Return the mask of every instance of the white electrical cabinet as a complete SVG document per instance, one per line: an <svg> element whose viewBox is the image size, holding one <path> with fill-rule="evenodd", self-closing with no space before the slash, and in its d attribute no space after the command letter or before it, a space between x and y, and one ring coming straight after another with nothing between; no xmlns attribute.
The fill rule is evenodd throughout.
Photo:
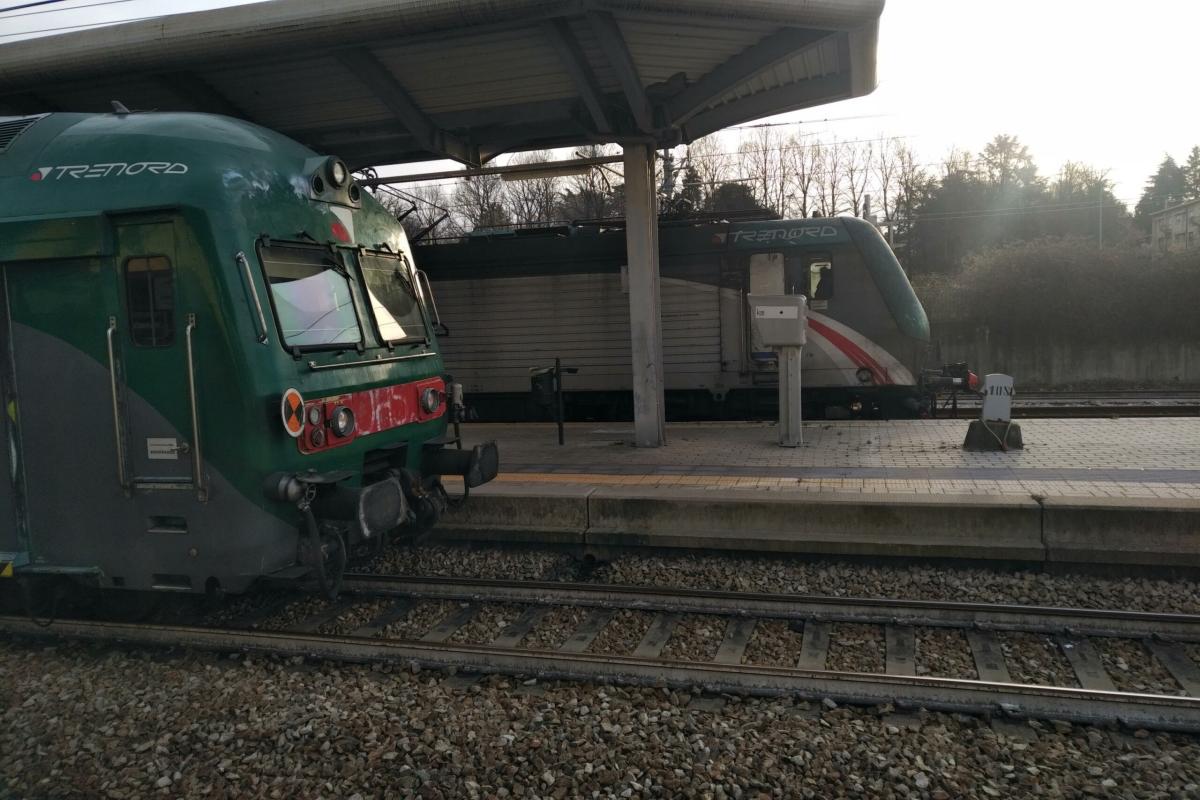
<svg viewBox="0 0 1200 800"><path fill-rule="evenodd" d="M802 443L801 380L801 364L802 346L806 344L807 306L804 295L780 295L750 294L748 298L752 323L756 340L778 354L779 403L779 445L794 448Z"/></svg>
<svg viewBox="0 0 1200 800"><path fill-rule="evenodd" d="M751 310L753 324L762 344L769 347L802 346L806 344L807 306L804 295L758 295L750 294L748 298Z"/></svg>

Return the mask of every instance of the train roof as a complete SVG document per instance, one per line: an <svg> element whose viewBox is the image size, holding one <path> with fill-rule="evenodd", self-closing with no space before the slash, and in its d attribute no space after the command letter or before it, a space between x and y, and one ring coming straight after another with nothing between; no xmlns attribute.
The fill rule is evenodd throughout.
<svg viewBox="0 0 1200 800"><path fill-rule="evenodd" d="M332 219L339 201L312 202L311 179L327 158L282 135L252 123L218 115L195 113L53 113L23 117L0 117L0 260L22 257L22 250L13 243L18 229L28 239L30 223L52 219L78 218L79 236L101 237L99 218L108 214L192 206L237 219L255 236L262 232L293 235L304 228L288 221L288 214L313 214L312 234L323 240L331 224L320 224L325 216ZM398 223L365 191L360 200L346 206L363 222L370 221L370 242L386 242L394 249L403 238Z"/></svg>
<svg viewBox="0 0 1200 800"><path fill-rule="evenodd" d="M861 254L863 262L904 334L926 341L929 335L928 319L899 262L875 226L859 217L841 217L746 221L661 221L659 234L660 257L664 264L677 264L689 257L745 252L809 251L816 254L833 247L851 246ZM451 243L429 244L416 248L417 264L438 279L449 280L508 276L514 274L551 275L561 272L613 269L626 262L626 238L622 224L593 224L486 233L464 237Z"/></svg>
<svg viewBox="0 0 1200 800"><path fill-rule="evenodd" d="M178 196L182 187L192 188L198 183L211 187L213 177L227 182L239 174L251 179L273 173L295 172L295 164L318 155L294 141L256 125L217 115L186 113L141 113L117 114L53 113L20 118L0 117L0 162L0 218L66 210L150 205L160 196ZM43 191L51 186L61 192Z"/></svg>
<svg viewBox="0 0 1200 800"><path fill-rule="evenodd" d="M436 241L417 249L423 264L430 270L484 270L509 264L602 262L625 257L624 221L617 219L548 227L479 232L451 240ZM783 248L821 249L851 243L851 231L876 230L869 222L853 217L762 220L661 220L659 233L662 254L671 257L738 251L773 251Z"/></svg>

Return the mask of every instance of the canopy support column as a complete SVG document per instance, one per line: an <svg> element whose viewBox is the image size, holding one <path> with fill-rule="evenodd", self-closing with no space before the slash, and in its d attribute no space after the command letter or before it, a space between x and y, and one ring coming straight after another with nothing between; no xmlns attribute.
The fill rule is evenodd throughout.
<svg viewBox="0 0 1200 800"><path fill-rule="evenodd" d="M632 350L635 444L640 447L657 447L666 445L663 358L660 307L660 285L657 200L654 181L655 150L649 144L625 144L624 163L628 284Z"/></svg>

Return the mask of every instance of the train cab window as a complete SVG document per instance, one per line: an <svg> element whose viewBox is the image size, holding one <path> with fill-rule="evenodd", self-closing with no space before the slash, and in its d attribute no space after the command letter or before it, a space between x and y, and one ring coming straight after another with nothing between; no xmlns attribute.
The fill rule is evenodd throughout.
<svg viewBox="0 0 1200 800"><path fill-rule="evenodd" d="M363 340L346 269L326 247L274 243L259 248L260 257L270 285L272 302L284 343L288 348L322 347L358 344Z"/></svg>
<svg viewBox="0 0 1200 800"><path fill-rule="evenodd" d="M826 261L820 261L809 264L809 285L807 294L811 302L827 301L833 297L834 291L834 280L832 263Z"/></svg>
<svg viewBox="0 0 1200 800"><path fill-rule="evenodd" d="M359 260L369 301L381 341L390 345L410 341L425 341L427 337L424 317L407 260L389 253L366 253Z"/></svg>
<svg viewBox="0 0 1200 800"><path fill-rule="evenodd" d="M170 260L166 256L132 257L126 260L124 268L131 341L134 345L142 347L166 347L174 343L175 329L175 301L174 276Z"/></svg>

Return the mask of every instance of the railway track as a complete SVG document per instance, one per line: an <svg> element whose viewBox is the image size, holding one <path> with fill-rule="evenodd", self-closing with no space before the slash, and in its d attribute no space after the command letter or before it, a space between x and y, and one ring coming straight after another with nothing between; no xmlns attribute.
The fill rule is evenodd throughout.
<svg viewBox="0 0 1200 800"><path fill-rule="evenodd" d="M1200 416L1200 392L1188 391L1168 391L1112 390L1091 392L1022 392L1013 400L1012 413L1015 418L1051 418ZM958 397L958 417L973 417L979 410L979 398L973 395L963 394ZM941 398L937 414L938 418L951 416L952 410L948 398Z"/></svg>
<svg viewBox="0 0 1200 800"><path fill-rule="evenodd" d="M276 630L257 629L297 599L285 596L219 626L131 624L89 620L59 620L46 629L23 617L0 617L0 631L8 635L310 657L353 662L383 662L476 673L694 688L720 693L786 695L856 704L880 704L1025 718L1059 719L1088 723L1119 723L1130 727L1200 732L1200 668L1189 653L1188 643L1200 643L1200 616L1188 615L920 601L870 600L569 583L450 579L349 575L341 599ZM1178 685L1178 694L1119 691L1100 657L1102 639L1137 639ZM1017 682L1009 671L1010 659L1023 657L1004 637L1016 633L1050 637L1070 665L1073 680L1050 685ZM968 641L976 677L972 679L918 675L918 629L939 628L960 632ZM833 629L842 623L882 627L886 653L883 672L839 671L827 667L841 644ZM691 613L723 617L724 631L711 659L684 661L664 657L664 649L681 620ZM794 665L784 667L742 663L757 626L768 620L786 620L801 643ZM621 611L639 612L651 618L637 646L623 656L590 648L606 626L619 624ZM556 650L521 648L522 642L552 611L566 607L583 609L582 618ZM491 603L522 609L508 625L486 643L455 641L455 634ZM415 641L385 638L387 628L427 601L454 601L450 610ZM323 629L366 601L382 609L347 634L321 633Z"/></svg>

